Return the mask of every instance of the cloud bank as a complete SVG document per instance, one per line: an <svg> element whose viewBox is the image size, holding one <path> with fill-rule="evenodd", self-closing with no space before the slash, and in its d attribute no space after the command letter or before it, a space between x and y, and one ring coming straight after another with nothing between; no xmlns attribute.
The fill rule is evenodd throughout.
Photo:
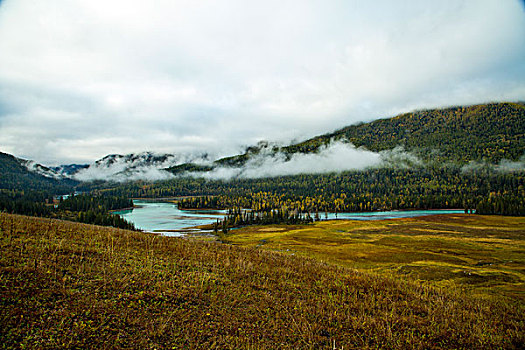
<svg viewBox="0 0 525 350"><path fill-rule="evenodd" d="M191 163L205 164L210 162L207 155L189 155L157 154L150 152L144 152L139 154L117 155L109 155L91 164L86 168L75 173L72 178L81 181L90 181L97 180L123 182L139 180L155 181L171 179L173 175L164 169L184 163L193 162Z"/></svg>
<svg viewBox="0 0 525 350"><path fill-rule="evenodd" d="M251 158L247 163L240 167L230 167L222 166L206 173L189 173L185 176L202 177L212 180L229 180L237 178L260 178L304 174L317 174L365 169L375 167L402 167L406 168L423 163L414 155L405 151L399 147L394 149L380 152L374 152L361 148L356 148L353 144L339 141L321 148L317 153L296 153L289 156L281 152L274 154L268 151L259 154Z"/></svg>
<svg viewBox="0 0 525 350"><path fill-rule="evenodd" d="M54 0L2 0L0 8L0 150L50 165L91 162L108 154L151 151L181 154L217 150L218 156L236 154L243 146L265 138L287 143L294 139L303 139L360 121L366 121L415 109L506 100L525 100L525 15L523 2L518 0L481 0L449 1L417 0L398 2L387 0L354 1L278 0L255 1L229 0L222 1Z"/></svg>
<svg viewBox="0 0 525 350"><path fill-rule="evenodd" d="M358 171L373 168L410 168L427 166L418 156L400 147L375 153L364 148L356 148L353 144L346 141L334 141L322 147L315 153L300 153L288 154L275 149L272 144L260 143L257 154L250 154L247 162L241 166L216 165L213 170L200 172L186 172L175 175L165 169L184 163L211 166L217 164L211 161L208 155L190 156L177 156L169 154L158 154L147 152L138 154L118 155L109 155L86 167L79 170L70 177L80 181L90 181L97 180L123 182L140 180L151 181L166 180L189 177L228 181L235 179L252 179L305 174L314 174L337 173L347 171ZM499 164L476 162L471 162L460 168L465 172L477 172L481 171L496 172L521 172L525 170L525 155L515 162L503 159ZM25 161L25 166L30 170L48 177L60 178L69 177L58 168L57 172L31 161Z"/></svg>
<svg viewBox="0 0 525 350"><path fill-rule="evenodd" d="M190 163L210 166L213 164L207 156L179 157L167 154L155 154L148 152L139 154L119 155L110 155L103 158L74 174L72 178L81 181L90 181L97 180L123 182L139 180L154 181L173 179L179 177L188 177L204 178L210 180L230 180L238 178L259 178L306 174L318 174L356 170L362 170L373 167L401 167L406 168L423 164L416 156L399 147L394 149L380 152L374 152L361 148L357 148L351 143L337 141L323 147L316 153L297 153L289 155L282 152L274 152L271 146L262 148L258 154L252 155L244 165L236 167L230 166L217 166L213 170L205 172L190 172L174 175L166 170L166 168L185 163Z"/></svg>

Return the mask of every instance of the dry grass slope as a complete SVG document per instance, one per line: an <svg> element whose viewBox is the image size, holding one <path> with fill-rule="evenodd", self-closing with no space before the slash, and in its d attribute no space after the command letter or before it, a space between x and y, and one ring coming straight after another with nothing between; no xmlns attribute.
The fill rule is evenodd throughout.
<svg viewBox="0 0 525 350"><path fill-rule="evenodd" d="M525 342L523 310L521 306L474 298L455 290L440 289L405 280L358 272L352 269L322 263L312 259L258 249L180 239L54 220L0 214L0 343L2 348L120 348L147 349L180 348L211 349L330 349L334 342L345 349L387 348L466 348L518 348Z"/></svg>

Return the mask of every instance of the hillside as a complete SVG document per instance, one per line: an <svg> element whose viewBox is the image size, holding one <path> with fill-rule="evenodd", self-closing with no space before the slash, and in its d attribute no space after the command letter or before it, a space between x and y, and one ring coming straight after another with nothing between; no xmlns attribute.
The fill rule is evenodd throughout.
<svg viewBox="0 0 525 350"><path fill-rule="evenodd" d="M339 348L431 348L435 349L518 348L524 343L522 306L477 298L452 288L437 288L414 281L359 272L306 258L252 248L241 248L228 245L157 236L142 233L68 222L11 215L0 213L0 330L0 342L4 348L112 348L281 349L332 349L334 344Z"/></svg>
<svg viewBox="0 0 525 350"><path fill-rule="evenodd" d="M48 191L57 194L62 194L69 193L77 182L69 179L58 179L53 176L45 176L39 173L39 171L45 173L48 169L51 173L52 170L37 164L32 163L32 172L28 168L29 161L17 158L8 154L0 152L0 189L15 190L29 190Z"/></svg>
<svg viewBox="0 0 525 350"><path fill-rule="evenodd" d="M518 161L525 155L525 105L521 103L494 103L471 106L419 111L399 115L395 117L345 127L339 130L312 138L303 142L283 147L266 141L262 141L245 149L244 153L211 161L207 154L191 155L156 154L151 152L123 155L109 155L90 165L74 165L49 168L2 153L0 157L1 188L13 188L15 182L19 180L22 187L34 182L39 189L41 185L48 187L53 177L57 179L72 178L82 181L120 181L145 180L154 181L168 179L171 174L200 174L212 172L219 168L234 168L242 170L245 165L253 166L253 160L286 163L295 155L304 154L310 155L322 153L323 147L337 142L350 143L360 148L375 152L379 152L398 148L418 157L427 163L450 163L461 166L473 161L497 164L503 160ZM19 179L24 176L28 179ZM60 183L70 185L66 182Z"/></svg>
<svg viewBox="0 0 525 350"><path fill-rule="evenodd" d="M310 152L315 150L320 146L332 140L346 140L352 143L357 147L363 147L376 152L401 146L427 160L446 161L463 164L472 161L485 161L493 163L497 163L504 159L516 161L525 153L525 105L521 103L494 103L463 107L456 107L419 111L399 115L393 118L376 120L372 122L349 126L334 132L310 139L304 142L284 148L285 152Z"/></svg>
<svg viewBox="0 0 525 350"><path fill-rule="evenodd" d="M473 161L497 164L503 159L518 161L525 153L525 105L521 103L494 103L479 105L426 110L402 114L392 118L381 119L366 123L348 126L334 132L318 136L297 144L281 147L264 142L250 147L242 154L216 160L212 166L204 166L184 164L166 169L175 174L179 174L187 171L198 172L206 172L218 167L241 167L260 153L270 157L280 153L288 158L295 153L317 153L321 147L336 141L349 142L358 147L363 147L371 151L378 152L399 147L416 155L425 161L430 161L440 163L444 162L463 165Z"/></svg>

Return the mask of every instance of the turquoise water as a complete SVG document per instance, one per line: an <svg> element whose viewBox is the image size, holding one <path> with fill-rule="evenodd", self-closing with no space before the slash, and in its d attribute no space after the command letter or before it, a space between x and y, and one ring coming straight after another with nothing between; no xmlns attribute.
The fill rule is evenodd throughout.
<svg viewBox="0 0 525 350"><path fill-rule="evenodd" d="M338 213L336 218L335 213L328 213L328 219L335 219L362 220L381 220L385 219L406 218L422 216L428 215L443 214L453 214L464 213L464 210L402 210L398 211L386 211L374 212L342 213ZM319 215L322 220L325 219L325 213L320 212Z"/></svg>
<svg viewBox="0 0 525 350"><path fill-rule="evenodd" d="M171 203L150 201L134 200L134 204L138 207L129 210L119 211L114 213L134 224L136 228L150 232L155 232L170 236L180 236L186 233L200 230L192 229L192 227L200 225L210 224L214 222L218 219L222 219L226 211L224 210L179 210L175 204ZM328 219L369 220L378 220L400 218L405 218L437 214L447 214L464 213L464 210L414 210L412 211L394 211L372 212L348 213L338 213L336 218L335 213L328 213ZM319 215L322 220L326 219L326 214L320 212Z"/></svg>
<svg viewBox="0 0 525 350"><path fill-rule="evenodd" d="M171 236L180 236L185 233L193 231L190 227L201 225L210 224L214 222L218 219L222 219L225 213L225 210L179 210L176 205L172 203L148 201L134 200L135 208L128 210L119 211L114 213L120 216L124 219L134 224L136 228L150 232L156 232Z"/></svg>

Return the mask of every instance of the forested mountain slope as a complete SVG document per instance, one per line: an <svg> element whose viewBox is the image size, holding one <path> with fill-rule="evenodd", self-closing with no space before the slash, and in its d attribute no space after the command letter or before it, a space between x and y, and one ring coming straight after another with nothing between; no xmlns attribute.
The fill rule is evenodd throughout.
<svg viewBox="0 0 525 350"><path fill-rule="evenodd" d="M416 155L427 164L432 163L439 166L450 163L461 166L473 161L497 164L504 160L517 161L525 155L525 104L504 102L462 107L456 107L410 112L395 117L349 126L336 131L315 137L300 143L283 147L264 141L247 148L244 153L210 162L203 161L202 157L189 157L176 165L147 162L140 166L141 171L146 172L154 168L158 174L153 180L170 178L163 168L174 174L205 173L221 167L241 168L261 156L268 160L274 157L280 161L287 161L299 154L323 154L319 151L334 142L348 143L376 152L394 149L399 146L406 152ZM34 172L45 170L54 171L38 165L36 171L28 171L28 162L0 152L0 188L29 188L43 190L57 185L71 186L74 182L62 181L58 182ZM127 161L117 167L118 172L101 169L82 169L82 171L94 170L98 177L89 176L77 178L84 181L98 179L105 181L115 180L115 174L129 180L137 179L130 170L137 170L136 164ZM110 159L112 164L115 156L107 156L103 160ZM123 159L128 159L123 156L117 156ZM150 156L149 152L144 154Z"/></svg>
<svg viewBox="0 0 525 350"><path fill-rule="evenodd" d="M429 160L446 161L463 164L472 161L485 161L493 163L497 163L504 159L517 160L524 154L525 146L525 105L521 103L493 103L464 107L454 107L443 109L433 109L402 114L392 118L376 120L372 122L349 126L334 132L317 137L298 144L285 147L283 151L292 153L299 152L307 153L317 150L320 146L335 140L346 140L352 143L357 147L364 147L372 151L380 151L401 146L407 151L413 152L424 159Z"/></svg>
<svg viewBox="0 0 525 350"><path fill-rule="evenodd" d="M394 117L348 126L334 132L318 136L297 144L281 147L263 141L254 146L248 147L243 154L219 159L210 166L204 166L193 164L183 164L168 169L171 173L198 172L207 172L216 167L241 167L254 157L262 153L268 156L280 153L289 158L296 153L316 153L323 147L335 141L345 142L377 152L393 149L399 147L416 155L426 162L449 163L464 165L472 161L496 164L504 160L518 161L525 153L525 104L504 102L418 111L402 114Z"/></svg>
<svg viewBox="0 0 525 350"><path fill-rule="evenodd" d="M73 187L77 182L72 180L66 179L59 180L54 178L44 176L33 171L28 170L26 166L26 160L20 159L8 154L0 152L0 189L13 190L28 190L49 191L56 194L61 193L67 193L71 191ZM46 167L39 166L44 169Z"/></svg>

